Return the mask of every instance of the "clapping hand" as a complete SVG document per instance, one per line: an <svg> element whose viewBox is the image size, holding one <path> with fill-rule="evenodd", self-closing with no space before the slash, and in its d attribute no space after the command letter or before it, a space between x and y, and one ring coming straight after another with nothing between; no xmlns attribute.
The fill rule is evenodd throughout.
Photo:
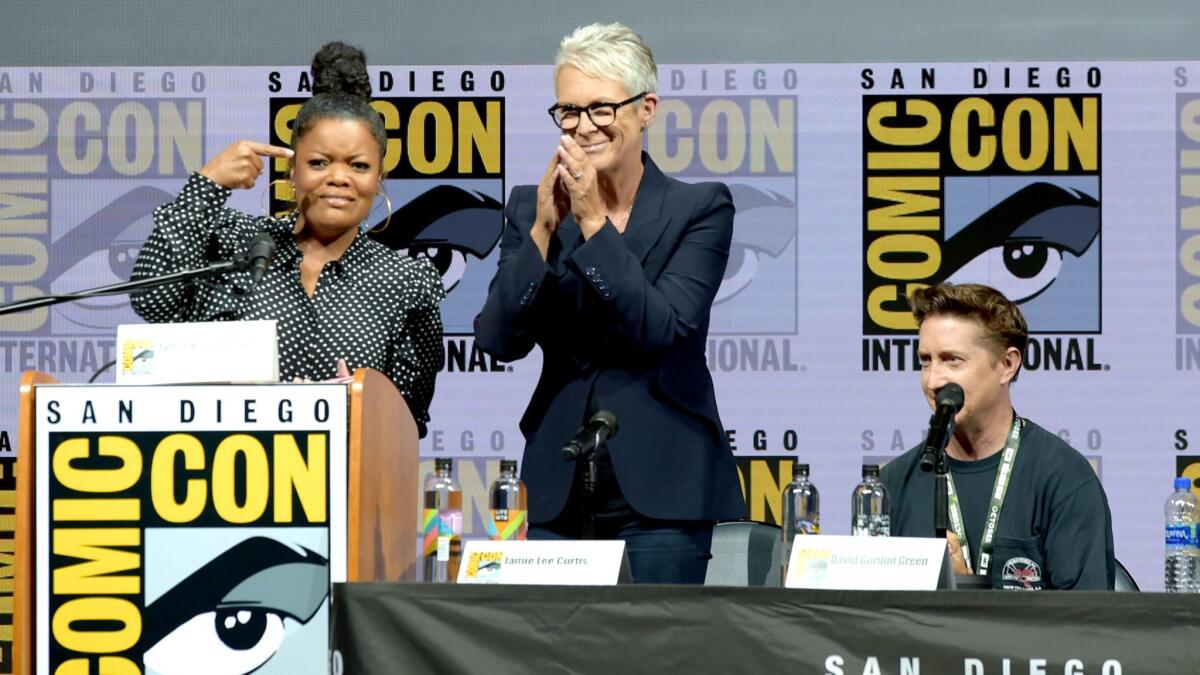
<svg viewBox="0 0 1200 675"><path fill-rule="evenodd" d="M530 233L531 237L541 253L543 259L547 259L550 240L570 209L570 202L565 189L559 179L559 157L556 151L538 185L535 221Z"/></svg>
<svg viewBox="0 0 1200 675"><path fill-rule="evenodd" d="M565 189L570 201L570 210L587 240L605 225L607 209L599 189L597 173L586 153L572 137L564 134L557 149L557 177Z"/></svg>

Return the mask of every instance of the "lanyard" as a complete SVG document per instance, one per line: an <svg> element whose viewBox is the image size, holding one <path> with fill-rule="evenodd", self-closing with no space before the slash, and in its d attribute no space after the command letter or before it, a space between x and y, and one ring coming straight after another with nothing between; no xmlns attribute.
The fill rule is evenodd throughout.
<svg viewBox="0 0 1200 675"><path fill-rule="evenodd" d="M1009 484L1012 470L1020 443L1020 434L1023 427L1023 420L1014 414L1014 419L1005 445L993 488L980 546L979 562L976 568L978 575L987 576L989 572L994 540L1000 514ZM964 558L969 565L972 558L966 534L965 526L952 475L947 475L949 514L952 528L961 545Z"/></svg>

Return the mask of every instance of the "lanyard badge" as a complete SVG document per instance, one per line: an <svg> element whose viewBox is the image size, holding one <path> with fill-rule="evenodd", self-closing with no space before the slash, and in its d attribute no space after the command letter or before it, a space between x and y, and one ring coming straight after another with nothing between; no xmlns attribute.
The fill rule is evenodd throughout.
<svg viewBox="0 0 1200 675"><path fill-rule="evenodd" d="M980 551L976 575L985 576L989 575L994 539L1020 442L1020 435L1023 428L1023 420L1014 414L1014 419L1004 448L992 491L983 533L980 543ZM959 540L965 561L970 565L972 557L966 534L966 529L952 475L947 475L947 482L950 520L952 529Z"/></svg>

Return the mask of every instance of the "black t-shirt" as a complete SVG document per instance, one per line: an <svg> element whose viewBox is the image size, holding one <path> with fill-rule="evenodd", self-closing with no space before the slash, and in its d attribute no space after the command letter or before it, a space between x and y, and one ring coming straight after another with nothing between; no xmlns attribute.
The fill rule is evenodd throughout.
<svg viewBox="0 0 1200 675"><path fill-rule="evenodd" d="M1003 452L1001 451L979 461L966 461L949 458L949 464L964 521L967 525L967 538L971 555L970 563L973 570L978 571L980 546L983 527L990 502L991 494ZM1008 495L1012 494L1011 486ZM972 525L979 522L978 527Z"/></svg>
<svg viewBox="0 0 1200 675"><path fill-rule="evenodd" d="M1103 489L1088 460L1058 437L1026 419L994 540L990 575L993 587L1019 590L1056 589L1113 589L1115 569L1111 516ZM921 449L920 445L888 463L880 473L891 500L891 535L933 537L933 474L921 471L919 464ZM988 458L974 462L951 460L950 468L959 498L972 556L971 568L978 569L979 544L1001 455L999 451Z"/></svg>

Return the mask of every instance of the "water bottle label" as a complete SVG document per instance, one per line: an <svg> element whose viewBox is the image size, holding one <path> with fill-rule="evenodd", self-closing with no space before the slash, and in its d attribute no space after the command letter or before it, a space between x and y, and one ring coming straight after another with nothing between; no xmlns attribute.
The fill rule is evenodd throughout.
<svg viewBox="0 0 1200 675"><path fill-rule="evenodd" d="M439 513L439 509L423 509L422 520L423 544L423 556L433 556L438 552L441 538L457 537L461 535L462 527L462 516L459 510L449 510Z"/></svg>
<svg viewBox="0 0 1200 675"><path fill-rule="evenodd" d="M443 562L449 561L450 555L451 541L452 537L448 536L437 536L436 553L436 561Z"/></svg>
<svg viewBox="0 0 1200 675"><path fill-rule="evenodd" d="M438 530L441 536L457 536L462 534L462 515L461 510L445 510L440 513Z"/></svg>
<svg viewBox="0 0 1200 675"><path fill-rule="evenodd" d="M852 525L852 536L890 536L890 516L882 515L884 516L857 516Z"/></svg>
<svg viewBox="0 0 1200 675"><path fill-rule="evenodd" d="M508 509L493 509L487 527L489 537L493 540L525 540L526 510Z"/></svg>
<svg viewBox="0 0 1200 675"><path fill-rule="evenodd" d="M1171 546L1188 547L1196 545L1196 538L1192 528L1190 526L1181 524L1175 524L1171 525L1167 525L1165 530L1166 538L1166 545Z"/></svg>
<svg viewBox="0 0 1200 675"><path fill-rule="evenodd" d="M434 555L437 549L437 541L439 525L438 510L428 508L423 510L422 517L423 549L423 555L428 557Z"/></svg>

